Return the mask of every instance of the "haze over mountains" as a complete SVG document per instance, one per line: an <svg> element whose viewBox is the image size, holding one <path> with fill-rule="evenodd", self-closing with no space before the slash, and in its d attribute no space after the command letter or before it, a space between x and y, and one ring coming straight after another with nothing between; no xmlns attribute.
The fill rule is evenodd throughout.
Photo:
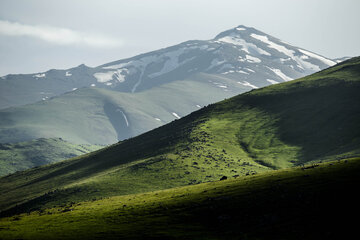
<svg viewBox="0 0 360 240"><path fill-rule="evenodd" d="M207 105L256 88L287 81L310 74L333 65L339 60L332 60L306 50L291 45L255 29L241 26L219 33L214 39L188 41L177 45L91 68L84 65L64 70L51 70L42 73L9 75L0 78L0 139L0 143L14 143L34 140L40 138L59 138L75 144L95 144L106 145L135 136L184 116Z"/></svg>
<svg viewBox="0 0 360 240"><path fill-rule="evenodd" d="M219 75L239 81L239 84L249 88L255 88L300 77L320 70L335 64L335 61L291 45L255 29L246 27L242 25L221 33L211 40L200 40L188 41L174 46L143 54L130 58L109 63L93 68L84 65L64 70L50 70L46 72L33 74L20 74L3 76L0 82L1 96L0 108L27 104L42 100L84 87L99 87L124 92L140 92L163 84L185 79L197 73L206 73Z"/></svg>

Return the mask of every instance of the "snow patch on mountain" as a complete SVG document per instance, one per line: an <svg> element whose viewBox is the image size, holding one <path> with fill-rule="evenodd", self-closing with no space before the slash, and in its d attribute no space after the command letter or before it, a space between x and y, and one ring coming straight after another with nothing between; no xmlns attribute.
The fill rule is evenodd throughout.
<svg viewBox="0 0 360 240"><path fill-rule="evenodd" d="M259 63L262 61L260 59L249 55L246 55L246 58L248 62L255 63Z"/></svg>
<svg viewBox="0 0 360 240"><path fill-rule="evenodd" d="M280 45L269 40L267 36L260 35L252 33L250 36L268 45L269 48L273 48L279 52L284 54L292 59L297 62L299 68L304 69L309 69L315 71L320 71L320 67L304 60L307 59L304 55L300 56L300 57L295 55L295 51L289 49L282 45ZM299 51L301 51L300 48Z"/></svg>
<svg viewBox="0 0 360 240"><path fill-rule="evenodd" d="M294 79L286 75L279 69L272 68L270 67L266 67L269 69L282 79L285 81L289 81Z"/></svg>
<svg viewBox="0 0 360 240"><path fill-rule="evenodd" d="M255 71L249 68L243 68L246 70L250 72L255 73Z"/></svg>
<svg viewBox="0 0 360 240"><path fill-rule="evenodd" d="M73 75L69 72L67 71L66 71L65 76L68 77Z"/></svg>
<svg viewBox="0 0 360 240"><path fill-rule="evenodd" d="M294 51L292 50L287 49L286 47L275 43L269 40L267 36L258 35L253 33L249 35L250 36L267 44L268 44L268 47L275 49L280 52L292 58L293 58L294 54Z"/></svg>
<svg viewBox="0 0 360 240"><path fill-rule="evenodd" d="M230 70L222 73L220 74L226 75L227 74L237 72L234 70Z"/></svg>
<svg viewBox="0 0 360 240"><path fill-rule="evenodd" d="M226 62L225 60L220 60L216 58L212 60L209 67L206 69L206 71L214 68L215 67L216 67Z"/></svg>
<svg viewBox="0 0 360 240"><path fill-rule="evenodd" d="M104 83L109 81L112 80L112 77L115 72L113 71L109 71L111 72L100 73L96 73L92 75L97 79L97 82Z"/></svg>
<svg viewBox="0 0 360 240"><path fill-rule="evenodd" d="M125 114L121 109L117 109L116 112L120 112L123 116L124 119L127 126L128 127L129 127L129 123L127 118Z"/></svg>
<svg viewBox="0 0 360 240"><path fill-rule="evenodd" d="M336 64L336 62L321 56L302 49L299 49L299 51L306 55L311 56L309 57L315 58L321 61L327 65L330 66L332 66Z"/></svg>
<svg viewBox="0 0 360 240"><path fill-rule="evenodd" d="M249 75L249 73L242 70L237 70L236 72Z"/></svg>
<svg viewBox="0 0 360 240"><path fill-rule="evenodd" d="M151 55L152 56L147 56L135 61L131 61L132 67L136 68L139 72L140 70L140 76L138 80L133 87L131 91L133 93L135 92L137 88L141 83L143 79L144 73L146 69L147 65L153 62L156 62L158 58L157 56Z"/></svg>
<svg viewBox="0 0 360 240"><path fill-rule="evenodd" d="M40 73L35 75L32 77L38 78L42 78L46 77L46 74L44 73Z"/></svg>
<svg viewBox="0 0 360 240"><path fill-rule="evenodd" d="M269 83L274 84L278 84L280 82L274 81L276 80L266 79Z"/></svg>
<svg viewBox="0 0 360 240"><path fill-rule="evenodd" d="M181 62L179 62L179 56L185 53L186 48L180 48L176 50L171 52L168 52L162 55L161 58L161 59L166 61L165 62L162 69L158 72L147 75L151 78L157 77L161 75L165 74L174 70L180 66L194 59L195 57L190 58L185 60Z"/></svg>
<svg viewBox="0 0 360 240"><path fill-rule="evenodd" d="M118 69L115 73L114 71L113 77L120 82L124 82L125 80L125 76L129 74L129 70L125 68L121 68L123 69Z"/></svg>
<svg viewBox="0 0 360 240"><path fill-rule="evenodd" d="M146 69L147 65L153 62L157 62L158 60L158 56L156 55L151 55L149 56L145 56L139 59L117 64L104 67L102 68L105 69L124 69L125 66L127 70L127 74L133 74L137 72L141 72L140 73L138 80L134 85L131 91L132 93L135 92L137 87L139 86L143 79L144 73ZM118 80L126 80L125 75L121 74L123 76L118 76Z"/></svg>
<svg viewBox="0 0 360 240"><path fill-rule="evenodd" d="M97 82L104 83L108 82L114 79L119 81L120 82L124 82L125 80L125 74L127 74L129 73L128 69L124 68L113 71L105 72L101 72L93 74L93 75L97 80Z"/></svg>
<svg viewBox="0 0 360 240"><path fill-rule="evenodd" d="M258 87L246 81L240 82L241 81L236 82L245 86L251 87L252 88L257 89Z"/></svg>
<svg viewBox="0 0 360 240"><path fill-rule="evenodd" d="M172 115L176 117L178 119L182 118L177 114L178 113L173 112L172 111Z"/></svg>
<svg viewBox="0 0 360 240"><path fill-rule="evenodd" d="M271 56L271 54L264 50L256 46L255 44L246 42L245 40L236 36L235 37L231 36L226 36L222 38L221 38L214 42L219 42L219 43L223 42L235 45L241 46L243 51L244 51L249 54L253 53L257 53L258 55L262 55Z"/></svg>

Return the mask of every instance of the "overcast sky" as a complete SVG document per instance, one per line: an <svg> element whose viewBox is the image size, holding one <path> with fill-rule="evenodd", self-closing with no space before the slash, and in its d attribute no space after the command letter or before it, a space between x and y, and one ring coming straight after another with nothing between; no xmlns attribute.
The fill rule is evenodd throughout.
<svg viewBox="0 0 360 240"><path fill-rule="evenodd" d="M176 44L188 40L198 39L203 40L210 39L221 32L241 24L252 27L292 44L331 58L360 55L360 0L208 0L55 0L0 0L0 76L12 73L34 73L54 69L66 69L83 63L89 66L95 66Z"/></svg>

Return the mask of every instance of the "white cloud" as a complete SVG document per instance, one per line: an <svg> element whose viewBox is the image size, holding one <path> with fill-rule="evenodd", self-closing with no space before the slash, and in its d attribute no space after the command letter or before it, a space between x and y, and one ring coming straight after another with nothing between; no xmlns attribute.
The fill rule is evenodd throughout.
<svg viewBox="0 0 360 240"><path fill-rule="evenodd" d="M82 32L76 31L66 28L62 28L46 26L34 25L27 25L15 22L0 20L0 35L15 36L27 36L36 38L52 43L62 45L86 45L92 47L106 48L110 48L117 47L121 45L121 41L117 39L111 38L106 36L90 34Z"/></svg>

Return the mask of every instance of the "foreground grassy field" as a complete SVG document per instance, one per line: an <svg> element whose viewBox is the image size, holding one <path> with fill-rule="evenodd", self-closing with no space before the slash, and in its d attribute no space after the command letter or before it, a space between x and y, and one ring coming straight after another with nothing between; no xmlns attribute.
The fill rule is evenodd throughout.
<svg viewBox="0 0 360 240"><path fill-rule="evenodd" d="M134 138L123 141L85 156L9 175L0 179L0 211L14 214L53 207L73 202L77 203L94 199L159 190L218 180L223 176L232 177L249 175L311 163L355 157L360 155L360 93L360 58L355 58L305 78L255 90L203 108L187 116Z"/></svg>
<svg viewBox="0 0 360 240"><path fill-rule="evenodd" d="M356 215L359 211L359 196L355 193L359 186L360 158L355 158L319 164L306 165L302 167L271 171L247 176L158 191L105 198L91 201L65 204L57 207L13 216L0 218L0 239L7 239L335 239L333 238L346 239L356 232Z"/></svg>

